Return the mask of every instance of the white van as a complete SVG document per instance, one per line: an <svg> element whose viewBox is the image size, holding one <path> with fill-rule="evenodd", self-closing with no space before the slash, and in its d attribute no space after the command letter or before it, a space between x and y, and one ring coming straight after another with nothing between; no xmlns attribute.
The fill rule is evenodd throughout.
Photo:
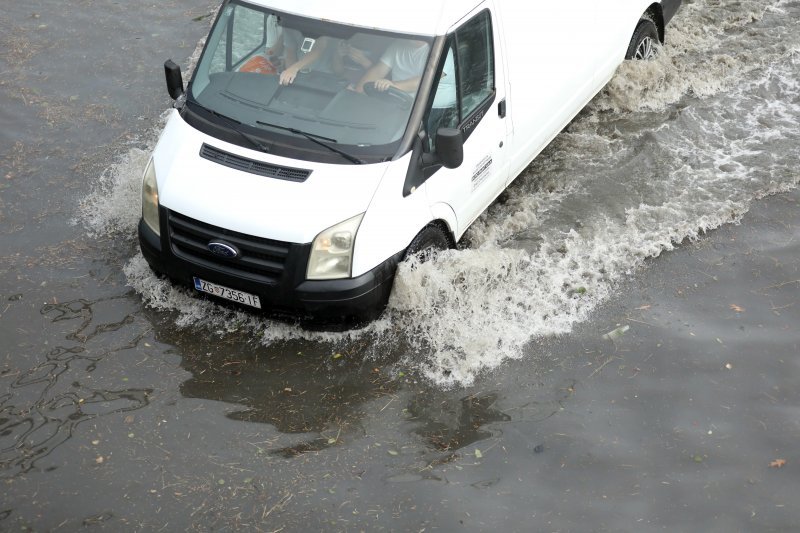
<svg viewBox="0 0 800 533"><path fill-rule="evenodd" d="M506 0L407 0L403 2L333 2L326 0L226 0L222 5L185 93L179 68L169 60L165 64L168 88L176 104L144 174L139 238L142 251L152 269L202 293L275 314L320 320L367 319L378 315L386 305L398 263L411 253L455 246L468 227L609 80L624 58L649 58L682 0L569 0L525 2Z"/></svg>

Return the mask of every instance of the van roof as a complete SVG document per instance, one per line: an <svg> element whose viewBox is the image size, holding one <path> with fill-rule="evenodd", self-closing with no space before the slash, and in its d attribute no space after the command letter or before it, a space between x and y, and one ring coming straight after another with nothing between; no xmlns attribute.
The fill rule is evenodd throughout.
<svg viewBox="0 0 800 533"><path fill-rule="evenodd" d="M471 0L467 2L463 0L394 0L390 2L379 0L368 2L361 0L246 0L248 2L280 11L312 18L332 21L357 26L403 33L423 35L442 35L476 6L483 0Z"/></svg>

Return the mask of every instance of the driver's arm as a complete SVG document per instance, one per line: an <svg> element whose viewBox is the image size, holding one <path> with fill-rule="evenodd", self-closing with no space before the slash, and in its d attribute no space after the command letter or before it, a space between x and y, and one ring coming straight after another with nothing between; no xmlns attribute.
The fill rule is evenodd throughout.
<svg viewBox="0 0 800 533"><path fill-rule="evenodd" d="M363 86L367 83L383 79L388 75L391 69L389 65L385 64L383 61L379 61L369 69L355 86L354 90L358 92L363 92Z"/></svg>
<svg viewBox="0 0 800 533"><path fill-rule="evenodd" d="M415 92L421 80L421 76L417 76L409 79L398 81L390 81L388 87L394 87L404 92L411 93ZM386 90L379 87L377 88L380 90ZM378 85L376 82L376 86Z"/></svg>

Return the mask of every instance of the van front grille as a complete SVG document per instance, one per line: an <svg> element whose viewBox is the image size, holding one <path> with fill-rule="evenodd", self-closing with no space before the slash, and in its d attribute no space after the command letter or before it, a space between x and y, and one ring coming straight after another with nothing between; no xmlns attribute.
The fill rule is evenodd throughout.
<svg viewBox="0 0 800 533"><path fill-rule="evenodd" d="M192 219L173 211L168 211L169 238L172 251L174 255L186 261L208 268L216 269L231 275L263 283L275 283L281 276L292 244L253 236L224 229ZM208 249L208 244L215 241L221 241L237 248L241 255L231 259L215 254Z"/></svg>
<svg viewBox="0 0 800 533"><path fill-rule="evenodd" d="M310 175L312 171L307 169L301 169L274 165L243 157L224 151L204 143L201 148L199 155L206 159L227 167L254 174L263 176L295 182L304 182Z"/></svg>

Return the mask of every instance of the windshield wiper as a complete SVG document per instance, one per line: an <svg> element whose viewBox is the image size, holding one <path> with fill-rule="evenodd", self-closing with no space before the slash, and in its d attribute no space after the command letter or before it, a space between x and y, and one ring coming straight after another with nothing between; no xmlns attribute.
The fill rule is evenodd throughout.
<svg viewBox="0 0 800 533"><path fill-rule="evenodd" d="M335 139L326 137L319 135L306 132L295 128L283 126L261 121L256 121L257 124L291 132L292 133L306 137L309 140L317 144L326 148L331 151L340 155L355 164L364 164L364 161L350 154L321 141L327 141L335 143L339 142Z"/></svg>
<svg viewBox="0 0 800 533"><path fill-rule="evenodd" d="M201 104L195 100L193 99L187 101L203 109L209 113L226 121L233 126L230 128L246 140L253 146L260 151L268 154L271 150L252 136L239 129L242 123L232 118L220 113Z"/></svg>

